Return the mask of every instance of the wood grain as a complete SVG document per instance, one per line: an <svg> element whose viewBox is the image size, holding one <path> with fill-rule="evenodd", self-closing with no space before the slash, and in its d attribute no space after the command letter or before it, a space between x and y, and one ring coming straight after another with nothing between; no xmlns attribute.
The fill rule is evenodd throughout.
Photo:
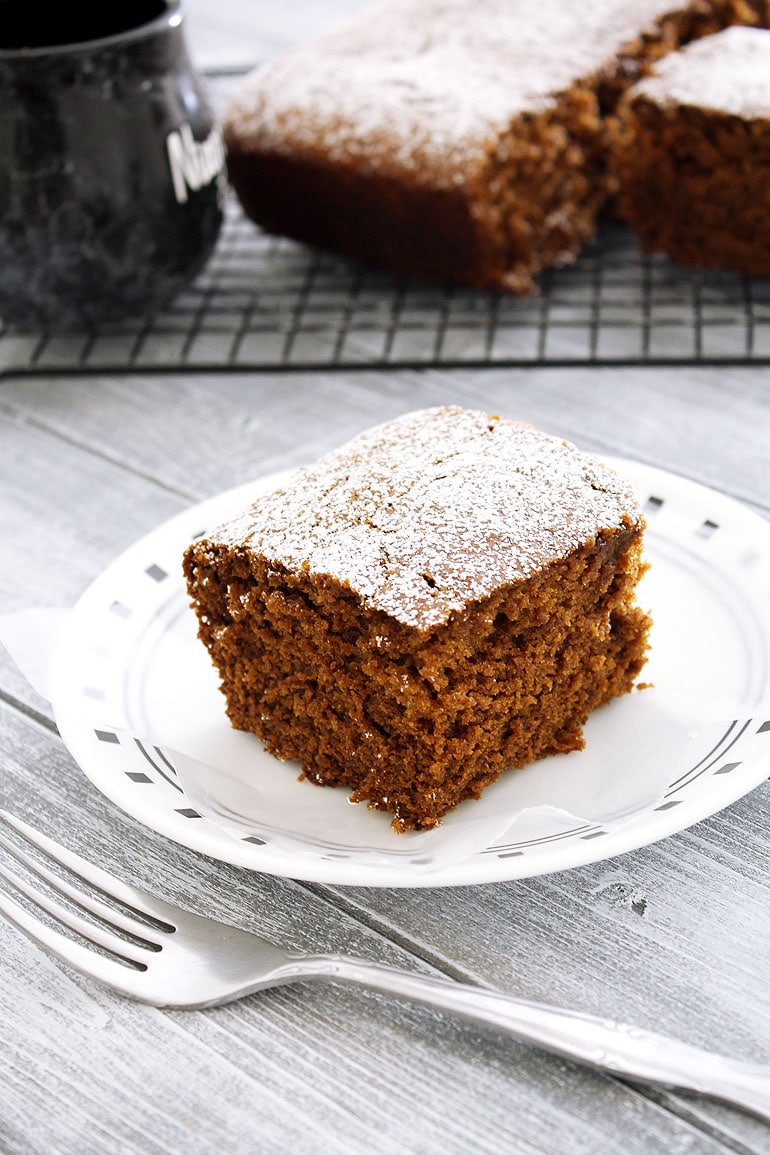
<svg viewBox="0 0 770 1155"><path fill-rule="evenodd" d="M630 1152L671 1149L693 1130L629 1087L457 1021L362 992L324 986L277 990L208 1012L163 1012L126 1002L42 956L9 926L1 924L0 941L4 959L0 984L0 1048L12 1058L4 1072L0 1129L8 1151L192 1151L400 1151L464 1151L470 1134L478 1151L542 1151L544 1140L567 1152L614 1151L622 1141ZM362 919L322 889L240 871L171 845L116 812L90 788L47 729L9 709L2 709L0 735L4 803L119 874L195 909L262 932L297 949L337 950L420 968L421 941L412 949L397 919L374 928L364 902ZM495 980L485 964L476 932L459 940L452 962L437 969L463 972L476 981ZM462 891L423 894L423 914L450 900L445 916L456 923L468 900ZM476 911L476 926L488 939L500 907ZM470 893L506 903L507 887L484 888ZM716 1139L699 1148L706 1152L726 1150Z"/></svg>
<svg viewBox="0 0 770 1155"><path fill-rule="evenodd" d="M640 1091L486 1032L376 996L330 987L285 989L206 1013L158 1012L123 1002L50 961L3 924L0 982L0 1048L8 1058L0 1091L0 1144L10 1152L166 1151L482 1152L764 1152L769 1128L737 1111L693 1098ZM537 879L488 886L411 891L305 885L241 871L169 843L116 810L81 774L57 739L47 709L4 657L0 665L2 792L6 805L145 887L298 948L340 950L439 972L655 1027L737 1056L769 1059L768 786L686 833L611 861ZM69 605L119 550L186 505L248 478L311 459L371 424L424 404L462 403L523 418L592 448L658 464L730 493L768 515L768 390L760 370L676 372L581 371L171 375L5 379L0 387L0 532L8 562L0 572L0 613L30 605Z"/></svg>

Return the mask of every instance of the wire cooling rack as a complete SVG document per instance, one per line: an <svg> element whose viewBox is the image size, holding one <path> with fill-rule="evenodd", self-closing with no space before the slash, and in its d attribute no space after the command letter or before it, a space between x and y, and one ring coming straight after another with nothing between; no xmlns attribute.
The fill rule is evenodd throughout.
<svg viewBox="0 0 770 1155"><path fill-rule="evenodd" d="M575 265L543 274L537 295L527 298L427 285L312 250L287 239L267 236L246 219L234 201L229 204L219 244L204 273L167 310L151 318L87 332L56 335L0 327L0 373L153 370L325 369L440 366L629 365L679 363L770 363L770 281L750 280L737 275L684 269L658 257L642 256L630 231L618 226L605 227Z"/></svg>

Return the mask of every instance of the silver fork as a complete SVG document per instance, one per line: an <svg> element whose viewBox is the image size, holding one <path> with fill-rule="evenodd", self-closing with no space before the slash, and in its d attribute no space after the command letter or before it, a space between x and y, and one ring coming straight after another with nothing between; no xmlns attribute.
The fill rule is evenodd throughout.
<svg viewBox="0 0 770 1155"><path fill-rule="evenodd" d="M13 887L82 941L51 927L5 891L0 891L0 911L32 940L80 972L122 994L159 1007L199 1009L228 1002L260 990L300 980L321 979L346 982L427 1004L503 1030L522 1040L593 1067L645 1083L690 1090L732 1103L770 1121L770 1068L724 1058L661 1035L620 1023L438 978L428 977L338 955L297 956L256 935L185 911L110 876L1 808L0 818L77 880L77 885L30 854L15 840L0 832L0 843L46 890L0 862L0 874ZM71 902L94 918L74 911Z"/></svg>

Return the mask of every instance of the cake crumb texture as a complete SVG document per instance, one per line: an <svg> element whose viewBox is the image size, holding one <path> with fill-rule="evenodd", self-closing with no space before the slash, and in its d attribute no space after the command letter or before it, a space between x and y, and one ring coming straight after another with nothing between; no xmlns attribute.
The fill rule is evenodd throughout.
<svg viewBox="0 0 770 1155"><path fill-rule="evenodd" d="M186 550L184 568L202 639L218 669L231 723L257 734L271 753L300 763L304 777L320 785L346 785L353 799L392 813L395 829L434 827L461 799L475 798L505 770L583 746L582 726L593 709L630 689L645 661L650 620L634 601L641 572L644 521L632 490L615 472L574 446L522 423L451 406L417 411L363 433Z"/></svg>
<svg viewBox="0 0 770 1155"><path fill-rule="evenodd" d="M770 30L734 27L694 44L661 60L650 76L632 88L619 105L611 153L618 191L617 212L637 233L645 252L662 252L681 264L734 271L750 276L770 277Z"/></svg>

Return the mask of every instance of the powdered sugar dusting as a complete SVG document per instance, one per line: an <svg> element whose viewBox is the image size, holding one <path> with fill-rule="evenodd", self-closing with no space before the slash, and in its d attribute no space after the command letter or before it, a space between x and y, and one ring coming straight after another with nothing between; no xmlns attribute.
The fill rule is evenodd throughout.
<svg viewBox="0 0 770 1155"><path fill-rule="evenodd" d="M633 96L641 95L661 105L682 104L722 112L748 119L770 118L770 31L756 28L733 27L693 43L683 50L672 54L657 63L652 76L639 83L632 91Z"/></svg>
<svg viewBox="0 0 770 1155"><path fill-rule="evenodd" d="M451 406L417 411L366 432L297 474L290 485L260 499L248 512L209 535L208 543L249 551L291 571L331 576L356 591L368 607L381 610L403 623L423 630L446 621L452 612L567 555L603 528L610 529L642 519L632 488L608 467L567 443L521 423Z"/></svg>
<svg viewBox="0 0 770 1155"><path fill-rule="evenodd" d="M438 186L462 184L471 178L491 139L506 130L512 119L522 112L535 112L552 106L554 95L568 90L578 79L587 79L613 61L617 52L641 33L653 30L657 18L686 4L666 0L484 0L386 0L346 26L257 70L238 87L223 119L229 147L322 155L328 160L416 174Z"/></svg>

